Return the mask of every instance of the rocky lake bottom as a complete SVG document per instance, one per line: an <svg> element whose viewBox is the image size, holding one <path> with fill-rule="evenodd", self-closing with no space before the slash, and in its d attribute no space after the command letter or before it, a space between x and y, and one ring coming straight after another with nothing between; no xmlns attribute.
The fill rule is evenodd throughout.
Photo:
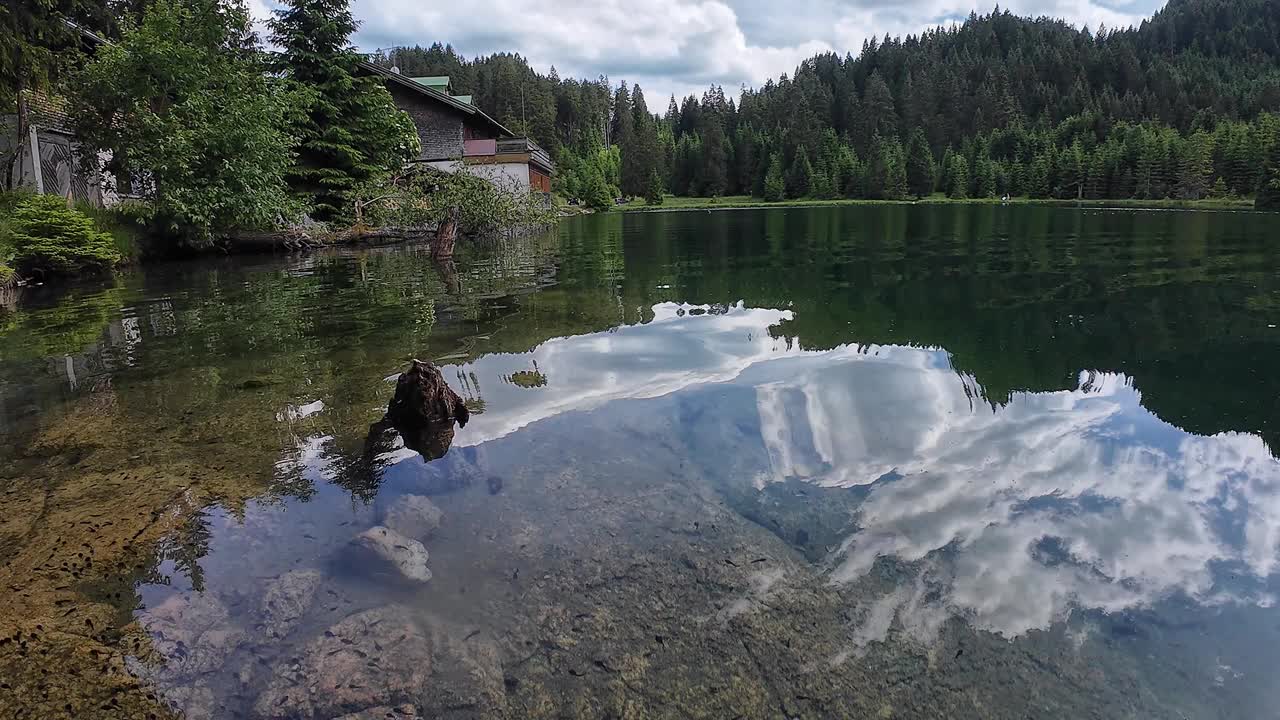
<svg viewBox="0 0 1280 720"><path fill-rule="evenodd" d="M870 718L1268 718L1280 699L1270 671L1279 661L1280 474L1268 362L1280 359L1275 262L1254 248L1261 231L1246 217L949 207L918 216L904 207L575 219L555 236L498 245L439 269L413 248L178 266L51 296L35 295L0 319L0 718ZM409 358L433 359L472 413L467 426L413 449L377 423Z"/></svg>

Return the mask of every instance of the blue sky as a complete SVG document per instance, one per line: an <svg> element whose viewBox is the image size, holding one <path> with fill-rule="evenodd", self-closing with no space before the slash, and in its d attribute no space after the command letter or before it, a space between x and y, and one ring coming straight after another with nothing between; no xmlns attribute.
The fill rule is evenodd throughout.
<svg viewBox="0 0 1280 720"><path fill-rule="evenodd" d="M757 87L770 77L792 72L799 61L819 51L856 52L867 37L911 33L966 17L971 10L989 11L995 3L975 5L973 0L550 0L472 0L444 3L415 0L353 0L352 10L363 25L354 40L362 50L446 41L468 56L509 50L523 54L542 73L554 65L562 76L595 77L601 74L642 85L652 107L669 94L698 93L713 81L731 91L744 84ZM1018 14L1056 16L1078 25L1121 27L1136 23L1162 5L1165 0L1005 0L1000 6ZM264 15L273 0L250 0L256 14Z"/></svg>

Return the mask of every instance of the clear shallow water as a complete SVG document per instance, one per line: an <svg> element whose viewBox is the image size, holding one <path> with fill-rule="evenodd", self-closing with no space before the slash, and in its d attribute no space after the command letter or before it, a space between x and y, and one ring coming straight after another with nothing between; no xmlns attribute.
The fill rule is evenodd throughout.
<svg viewBox="0 0 1280 720"><path fill-rule="evenodd" d="M1276 704L1280 463L1276 462L1280 297L1271 215L942 206L586 217L566 223L556 235L472 250L453 271L437 269L415 248L149 267L112 285L30 297L0 319L0 587L0 706L18 716L343 717L413 717L1271 717ZM433 358L476 413L442 458L428 462L394 437L371 432L408 357ZM355 550L351 538L414 507L432 578L420 585ZM436 525L423 519L423 497L439 512Z"/></svg>

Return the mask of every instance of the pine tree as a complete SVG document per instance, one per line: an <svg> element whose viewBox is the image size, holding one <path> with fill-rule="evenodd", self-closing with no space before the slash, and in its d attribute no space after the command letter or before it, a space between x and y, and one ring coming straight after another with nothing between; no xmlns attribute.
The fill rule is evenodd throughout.
<svg viewBox="0 0 1280 720"><path fill-rule="evenodd" d="M785 194L785 185L783 175L781 154L775 152L771 157L764 179L763 188L763 198L767 201L774 202L782 200Z"/></svg>
<svg viewBox="0 0 1280 720"><path fill-rule="evenodd" d="M868 170L868 193L872 199L899 199L906 196L907 189L907 174L901 146L896 138L885 139L878 136L873 139Z"/></svg>
<svg viewBox="0 0 1280 720"><path fill-rule="evenodd" d="M907 183L909 192L917 198L921 198L932 194L935 182L935 166L933 156L923 129L917 127L912 133L907 150Z"/></svg>
<svg viewBox="0 0 1280 720"><path fill-rule="evenodd" d="M810 194L813 171L812 165L806 150L802 145L797 151L787 174L785 186L787 198L801 198Z"/></svg>
<svg viewBox="0 0 1280 720"><path fill-rule="evenodd" d="M946 193L949 198L958 199L968 198L969 177L968 164L962 155L956 154L951 157L951 162L948 169L948 175L946 179Z"/></svg>
<svg viewBox="0 0 1280 720"><path fill-rule="evenodd" d="M647 191L649 176L656 166L658 147L657 129L655 121L648 111L641 88L637 83L630 94L630 106L631 120L628 126L622 131L626 141L619 141L622 159L621 178L621 191L624 196L631 197L643 195Z"/></svg>
<svg viewBox="0 0 1280 720"><path fill-rule="evenodd" d="M651 170L644 198L647 205L654 206L663 204L664 198L664 190L662 180L656 168Z"/></svg>
<svg viewBox="0 0 1280 720"><path fill-rule="evenodd" d="M997 182L994 164L985 151L975 157L972 167L972 190L971 197L980 198L988 198L996 196Z"/></svg>
<svg viewBox="0 0 1280 720"><path fill-rule="evenodd" d="M1212 171L1212 137L1202 129L1185 140L1182 144L1179 162L1177 197L1187 200L1198 200L1208 195L1210 188L1209 182Z"/></svg>
<svg viewBox="0 0 1280 720"><path fill-rule="evenodd" d="M613 205L613 193L604 175L597 165L589 163L585 169L582 198L588 207L597 210L607 209Z"/></svg>
<svg viewBox="0 0 1280 720"><path fill-rule="evenodd" d="M869 77L861 106L862 118L862 137L870 139L878 135L885 137L896 136L898 131L897 112L892 92L877 69Z"/></svg>
<svg viewBox="0 0 1280 720"><path fill-rule="evenodd" d="M1028 195L1033 198L1041 199L1050 197L1051 179L1051 170L1047 153L1037 153L1032 162L1028 174L1027 186L1026 190Z"/></svg>
<svg viewBox="0 0 1280 720"><path fill-rule="evenodd" d="M727 140L723 125L718 113L709 113L704 119L701 135L702 143L702 155L699 176L701 181L699 191L703 196L716 197L724 195L728 187L728 157Z"/></svg>
<svg viewBox="0 0 1280 720"><path fill-rule="evenodd" d="M419 152L415 128L406 114L398 109L379 78L357 74L360 58L348 40L357 27L346 0L289 0L269 23L273 41L280 49L276 59L283 74L305 92L308 101L292 131L298 137L297 156L288 181L293 192L308 201L316 218L325 220L348 216L350 212L350 196L354 188L378 176L397 169Z"/></svg>
<svg viewBox="0 0 1280 720"><path fill-rule="evenodd" d="M1255 208L1262 210L1280 210L1280 136L1272 139L1255 200Z"/></svg>

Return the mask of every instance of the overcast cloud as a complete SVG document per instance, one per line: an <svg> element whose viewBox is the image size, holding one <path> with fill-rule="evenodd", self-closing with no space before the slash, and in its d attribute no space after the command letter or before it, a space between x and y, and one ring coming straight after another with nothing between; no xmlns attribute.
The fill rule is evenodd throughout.
<svg viewBox="0 0 1280 720"><path fill-rule="evenodd" d="M472 0L448 3L413 0L353 0L353 12L363 24L354 40L364 52L393 46L447 42L467 56L505 51L521 52L540 73L554 65L562 77L596 77L605 73L611 80L642 84L652 108L659 109L661 97L701 92L711 82L732 90L742 85L759 86L768 78L792 72L800 61L820 51L857 52L866 38L903 35L963 19L971 10L990 11L994 2L970 0L514 0ZM1006 0L1000 5L1018 14L1061 17L1077 25L1121 27L1136 23L1163 4L1163 0ZM264 17L273 0L250 0L256 14Z"/></svg>

